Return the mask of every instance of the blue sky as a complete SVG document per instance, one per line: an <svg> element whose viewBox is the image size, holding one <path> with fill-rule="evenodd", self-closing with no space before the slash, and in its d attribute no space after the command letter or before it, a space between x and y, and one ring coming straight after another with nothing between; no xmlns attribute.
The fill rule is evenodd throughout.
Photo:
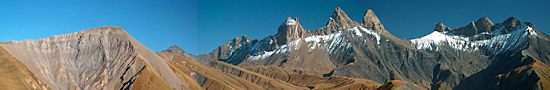
<svg viewBox="0 0 550 90"><path fill-rule="evenodd" d="M177 45L190 53L198 55L210 52L219 46L236 37L246 35L253 39L260 39L277 33L277 28L289 17L299 17L300 22L305 29L315 30L324 26L336 7L341 7L351 19L360 23L366 10L371 9L375 12L388 31L397 37L406 38L415 38L431 33L437 22L442 22L453 29L463 26L484 16L489 17L494 23L499 23L511 16L515 16L522 21L533 22L539 30L548 33L550 28L550 6L546 5L550 0L511 0L489 1L467 0L456 1L442 0L430 0L416 1L406 0L402 1L392 0L196 0L160 1L76 1L11 1L1 0L0 6L0 42L13 40L36 39L44 38L54 35L76 32L86 29L105 26L118 26L124 29L139 41L153 51L158 52L172 45Z"/></svg>
<svg viewBox="0 0 550 90"><path fill-rule="evenodd" d="M0 3L0 42L5 42L13 40L37 39L51 37L49 36L76 32L87 29L106 26L116 26L121 27L140 42L155 52L159 52L167 48L172 45L177 45L190 52L197 52L198 43L198 3L193 0L188 0L166 1L161 2L155 1L143 1L139 2L122 0L118 1L104 0L106 1L95 0L69 1L31 0L2 0Z"/></svg>

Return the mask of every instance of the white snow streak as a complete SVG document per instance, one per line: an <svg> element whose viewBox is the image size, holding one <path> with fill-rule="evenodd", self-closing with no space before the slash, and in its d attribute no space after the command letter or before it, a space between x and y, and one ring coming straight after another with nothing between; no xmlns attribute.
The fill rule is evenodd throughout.
<svg viewBox="0 0 550 90"><path fill-rule="evenodd" d="M501 31L505 28L502 26L496 30L489 33L485 32L471 37L475 37L477 36L491 34L495 36L490 39L474 41L469 37L463 37L446 32L440 33L442 32L435 31L425 36L415 39L411 39L411 46L418 48L416 49L432 50L439 51L440 45L444 44L448 45L456 50L469 51L475 51L479 50L479 47L486 47L488 51L493 55L498 53L502 53L506 51L511 50L518 48L521 44L529 36L527 35L532 35L536 36L537 35L534 30L530 27L525 25L522 25L517 27L512 31L502 35Z"/></svg>

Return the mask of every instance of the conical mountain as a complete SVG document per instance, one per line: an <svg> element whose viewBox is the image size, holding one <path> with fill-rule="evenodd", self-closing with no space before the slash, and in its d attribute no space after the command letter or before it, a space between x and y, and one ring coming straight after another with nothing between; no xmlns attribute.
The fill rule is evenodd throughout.
<svg viewBox="0 0 550 90"><path fill-rule="evenodd" d="M157 55L132 37L122 29L118 27L113 27L107 26L105 27L90 29L74 33L53 36L49 38L44 38L37 40L33 40L13 41L0 44L7 52L20 61L33 73L50 88L55 90L78 89L135 89L139 88L144 89L190 89L189 83L195 82L186 80L180 78L189 76L185 75L176 75L168 65ZM147 84L147 88L143 86Z"/></svg>

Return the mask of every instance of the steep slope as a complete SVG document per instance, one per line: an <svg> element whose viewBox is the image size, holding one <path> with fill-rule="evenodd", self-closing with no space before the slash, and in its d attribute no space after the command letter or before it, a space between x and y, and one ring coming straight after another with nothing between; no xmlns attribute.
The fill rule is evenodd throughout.
<svg viewBox="0 0 550 90"><path fill-rule="evenodd" d="M480 85L479 85L474 89L481 90L490 90L488 89L495 90L502 90L506 89L511 90L545 90L549 88L550 84L550 74L548 71L550 70L550 66L546 65L539 61L528 56L517 61L528 62L532 62L525 65L518 67L514 69L509 72L495 76L489 80Z"/></svg>
<svg viewBox="0 0 550 90"><path fill-rule="evenodd" d="M44 38L37 40L12 41L9 43L0 44L7 51L23 64L41 80L52 89L132 89L134 83L146 82L143 80L135 81L142 75L149 78L159 86L168 86L173 89L188 89L187 83L181 79L177 79L177 76L160 57L146 47L141 44L122 29L118 27L113 27L107 26L105 27L90 29L79 32L53 36L49 38Z"/></svg>
<svg viewBox="0 0 550 90"><path fill-rule="evenodd" d="M4 48L0 47L0 63L3 63L0 67L0 87L2 87L2 89L9 90L49 90L52 89L48 86L41 80L32 72L25 67L26 66L6 51Z"/></svg>

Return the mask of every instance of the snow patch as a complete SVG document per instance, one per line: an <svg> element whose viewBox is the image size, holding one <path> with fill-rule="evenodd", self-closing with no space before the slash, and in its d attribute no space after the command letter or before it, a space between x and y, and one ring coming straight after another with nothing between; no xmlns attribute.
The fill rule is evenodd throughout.
<svg viewBox="0 0 550 90"><path fill-rule="evenodd" d="M269 51L261 51L255 55L251 56L247 58L249 61L257 60L261 60L269 57L276 54L284 54L289 55L289 52L300 49L300 45L305 44L307 44L309 48L308 47L308 52L310 52L314 49L326 50L330 55L334 52L342 52L346 53L351 54L350 50L352 50L352 45L345 35L344 30L327 35L316 35L300 39L290 42L291 43L285 45L281 45L277 50ZM353 28L347 29L347 31L351 31L353 36L354 35L360 37L361 37L368 34L369 35L373 37L373 39L376 39L378 45L380 42L380 34L377 33L371 30L369 30L363 27L355 27ZM256 46L253 48L259 48L262 46ZM288 21L294 21L289 19ZM363 39L361 38L356 38L359 39Z"/></svg>
<svg viewBox="0 0 550 90"><path fill-rule="evenodd" d="M363 27L359 27L359 29L368 34L371 35L377 39L377 45L381 44L380 43L380 38L381 40L380 35L380 34L375 32L371 30L369 30Z"/></svg>
<svg viewBox="0 0 550 90"><path fill-rule="evenodd" d="M264 59L273 55L278 54L289 54L291 50L296 50L301 49L298 47L302 44L302 40L300 39L293 41L292 42L288 44L282 45L276 50L270 51L263 51L261 52L257 55L248 57L248 60L251 61ZM262 44L257 44L260 45Z"/></svg>
<svg viewBox="0 0 550 90"><path fill-rule="evenodd" d="M297 22L295 20L291 19L287 19L286 25L288 26L292 25L296 25Z"/></svg>

